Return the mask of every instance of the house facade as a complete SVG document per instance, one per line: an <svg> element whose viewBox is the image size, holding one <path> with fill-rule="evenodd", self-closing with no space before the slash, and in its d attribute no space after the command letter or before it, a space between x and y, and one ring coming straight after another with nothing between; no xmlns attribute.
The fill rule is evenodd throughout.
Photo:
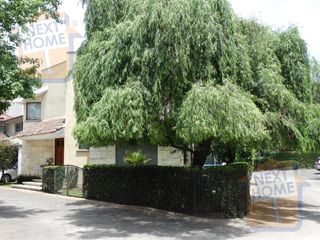
<svg viewBox="0 0 320 240"><path fill-rule="evenodd" d="M142 151L151 159L150 164L158 165L183 166L188 163L181 152L169 147L153 146L144 145L144 146L121 145L117 146L107 146L103 148L99 148L80 146L77 142L72 133L76 123L76 118L74 110L74 96L73 79L69 77L69 72L72 68L72 64L75 53L68 53L69 55L65 61L52 67L42 71L42 87L35 91L35 97L32 99L23 99L19 102L23 107L23 122L24 130L15 136L22 142L19 149L19 156L18 167L19 175L24 175L41 176L42 172L42 167L48 164L61 165L73 165L82 167L86 164L124 164L124 160L125 154L129 151Z"/></svg>

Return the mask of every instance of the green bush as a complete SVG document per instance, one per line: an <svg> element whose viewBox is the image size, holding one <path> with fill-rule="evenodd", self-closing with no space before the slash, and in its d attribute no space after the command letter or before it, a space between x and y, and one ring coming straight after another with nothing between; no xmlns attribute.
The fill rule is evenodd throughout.
<svg viewBox="0 0 320 240"><path fill-rule="evenodd" d="M34 179L40 179L40 178L39 176L25 175L19 175L17 179L17 183L20 184L22 184L22 182L28 182L33 180Z"/></svg>
<svg viewBox="0 0 320 240"><path fill-rule="evenodd" d="M258 166L271 159L275 160L279 162L293 161L297 162L300 168L311 168L311 170L314 166L315 161L319 156L320 158L320 153L315 152L311 153L312 152L306 153L302 153L291 151L280 151L282 152L278 152L265 154L256 161L255 165Z"/></svg>
<svg viewBox="0 0 320 240"><path fill-rule="evenodd" d="M145 155L139 151L138 152L128 153L125 158L124 161L130 165L134 165L134 166L138 165L145 164L149 161L151 160L147 158L146 155Z"/></svg>
<svg viewBox="0 0 320 240"><path fill-rule="evenodd" d="M248 205L250 198L249 193L248 170L249 168L247 163L236 163L225 166L213 168L199 169L176 167L142 166L134 166L87 165L84 169L84 194L86 198L99 200L122 204L145 206L166 210L187 213L208 213L219 212L223 213L227 216L244 216L248 211Z"/></svg>
<svg viewBox="0 0 320 240"><path fill-rule="evenodd" d="M63 186L64 181L65 177L65 168L62 166L46 166L48 167L44 167L43 172L42 188L44 192L53 193L58 193L61 189Z"/></svg>

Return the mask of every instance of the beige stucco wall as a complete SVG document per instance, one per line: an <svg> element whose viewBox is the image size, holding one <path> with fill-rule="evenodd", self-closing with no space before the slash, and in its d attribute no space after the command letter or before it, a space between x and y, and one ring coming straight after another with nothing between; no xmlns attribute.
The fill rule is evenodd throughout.
<svg viewBox="0 0 320 240"><path fill-rule="evenodd" d="M54 156L54 141L52 140L37 140L33 141L29 140L31 141L22 141L21 156L22 161L19 164L20 170L20 174L22 175L26 175L41 176L42 172L42 170L41 165L45 164L48 158L53 158Z"/></svg>
<svg viewBox="0 0 320 240"><path fill-rule="evenodd" d="M109 147L101 148L90 148L89 163L92 164L115 164L116 162L116 150L115 146L107 146Z"/></svg>
<svg viewBox="0 0 320 240"><path fill-rule="evenodd" d="M81 150L78 149L78 145L72 134L73 129L76 123L76 121L74 109L74 98L73 81L68 81L65 86L66 100L65 111L65 116L66 120L65 125L65 138L64 159L65 165L75 165L81 167L88 163L89 151Z"/></svg>
<svg viewBox="0 0 320 240"><path fill-rule="evenodd" d="M26 99L23 103L24 125L25 128L39 121L34 121L26 120L26 103L31 102L41 102L41 120L45 120L54 118L63 117L65 116L66 108L65 110L66 104L66 95L65 80L67 73L67 64L68 63L64 62L47 70L43 71L41 78L42 78L42 88L47 88L48 90L43 94L32 99Z"/></svg>

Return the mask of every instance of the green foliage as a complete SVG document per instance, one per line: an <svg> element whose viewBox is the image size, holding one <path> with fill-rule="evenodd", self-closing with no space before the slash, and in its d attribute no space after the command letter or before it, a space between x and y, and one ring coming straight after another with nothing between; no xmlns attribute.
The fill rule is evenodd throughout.
<svg viewBox="0 0 320 240"><path fill-rule="evenodd" d="M292 151L282 151L280 152L276 152L265 154L263 154L261 158L257 161L256 165L258 165L270 159L273 159L279 162L293 161L298 162L300 168L306 168L313 169L314 167L315 160L320 156L320 152L310 152L304 153Z"/></svg>
<svg viewBox="0 0 320 240"><path fill-rule="evenodd" d="M74 132L79 141L80 142L84 142L89 145L100 145L104 146L109 143L110 144L123 141L128 141L131 139L143 140L146 136L149 123L150 124L148 111L148 107L150 99L150 94L140 83L136 82L134 83L129 83L122 87L116 88L109 87L105 91L103 96L99 102L94 105L89 117L77 126ZM103 141L108 138L108 141Z"/></svg>
<svg viewBox="0 0 320 240"><path fill-rule="evenodd" d="M0 141L0 171L3 171L11 168L17 163L18 159L18 148L16 145L12 145L12 144L6 141Z"/></svg>
<svg viewBox="0 0 320 240"><path fill-rule="evenodd" d="M146 155L145 155L139 151L138 152L128 153L125 157L124 161L130 165L136 166L137 165L145 164L149 161L151 160L147 158Z"/></svg>
<svg viewBox="0 0 320 240"><path fill-rule="evenodd" d="M199 166L205 161L211 143L227 149L228 159L232 161L246 152L256 152L263 149L276 150L287 148L305 151L316 148L319 144L320 125L317 123L320 116L320 106L313 101L312 92L315 88L311 80L311 69L306 44L294 26L284 31L275 31L252 20L244 20L235 16L228 0L188 0L184 1L150 0L119 1L109 0L91 0L83 2L87 4L86 15L86 26L88 38L79 51L74 69L75 105L77 120L75 135L79 141L89 145L98 146L123 142L136 141L175 146L183 150L192 151L194 156L201 159Z"/></svg>
<svg viewBox="0 0 320 240"><path fill-rule="evenodd" d="M33 96L33 88L39 86L40 83L36 73L37 63L31 59L18 59L15 53L15 48L21 44L23 40L19 31L14 31L12 30L18 27L23 29L26 24L35 21L39 15L44 14L57 18L57 11L61 1L59 0L21 0L3 1L0 1L0 54L1 58L0 63L0 114L7 109L10 104L10 101L18 97L29 98ZM19 66L20 63L28 63L33 66L22 70Z"/></svg>
<svg viewBox="0 0 320 240"><path fill-rule="evenodd" d="M209 138L215 138L222 142L237 142L242 143L255 141L259 141L267 135L267 131L264 124L265 120L264 116L256 106L252 100L252 96L246 93L236 86L227 82L223 85L214 85L209 83L204 86L195 85L188 93L185 100L182 104L177 123L177 133L182 139L189 143L200 142Z"/></svg>
<svg viewBox="0 0 320 240"><path fill-rule="evenodd" d="M176 167L166 167L148 166L126 167L103 165L87 165L84 169L84 193L86 198L124 204L145 206L172 211L187 213L209 213L218 212L223 213L228 216L243 216L247 214L249 205L248 163L238 163L226 166L206 169L196 169Z"/></svg>

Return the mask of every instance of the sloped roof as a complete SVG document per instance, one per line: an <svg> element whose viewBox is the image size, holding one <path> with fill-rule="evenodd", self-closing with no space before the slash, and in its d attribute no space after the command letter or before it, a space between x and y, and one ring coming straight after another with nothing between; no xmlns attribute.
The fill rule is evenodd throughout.
<svg viewBox="0 0 320 240"><path fill-rule="evenodd" d="M3 122L9 120L13 118L12 116L6 114L2 114L1 116L0 114L0 121Z"/></svg>
<svg viewBox="0 0 320 240"><path fill-rule="evenodd" d="M22 131L22 132L19 133L14 137L19 138L31 136L48 134L56 132L61 129L64 128L65 120L64 118L59 118L55 119L45 120L38 123L33 124Z"/></svg>

